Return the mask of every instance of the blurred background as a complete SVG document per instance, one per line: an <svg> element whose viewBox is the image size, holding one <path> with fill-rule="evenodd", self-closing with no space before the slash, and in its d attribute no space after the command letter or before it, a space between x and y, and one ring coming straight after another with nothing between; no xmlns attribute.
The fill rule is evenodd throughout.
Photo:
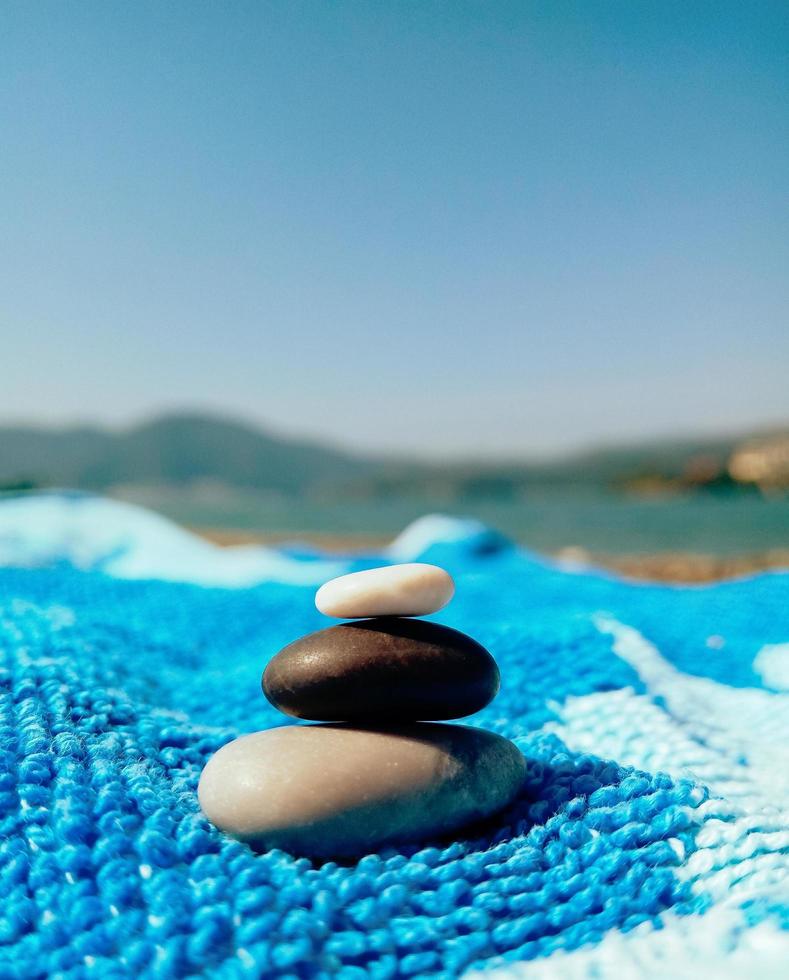
<svg viewBox="0 0 789 980"><path fill-rule="evenodd" d="M331 548L363 548L388 538L428 511L474 516L541 552L603 563L638 576L697 579L789 563L789 7L786 3L489 3L49 2L0 4L0 331L0 496L71 487L139 503L221 542L304 539Z"/></svg>

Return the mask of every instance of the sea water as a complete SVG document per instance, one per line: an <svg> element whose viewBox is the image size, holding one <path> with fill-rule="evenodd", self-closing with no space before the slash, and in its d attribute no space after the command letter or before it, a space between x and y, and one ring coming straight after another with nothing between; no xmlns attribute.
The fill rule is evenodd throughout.
<svg viewBox="0 0 789 980"><path fill-rule="evenodd" d="M455 502L427 497L393 497L384 499L288 500L241 492L207 494L148 490L135 492L133 499L191 527L236 530L264 534L307 535L324 534L339 537L392 537L420 515L438 512L475 517L525 545L541 551L552 551L572 545L610 554L646 554L664 551L689 551L719 555L741 554L789 547L789 496L770 498L755 494L701 494L651 498L608 493L541 492L515 500Z"/></svg>

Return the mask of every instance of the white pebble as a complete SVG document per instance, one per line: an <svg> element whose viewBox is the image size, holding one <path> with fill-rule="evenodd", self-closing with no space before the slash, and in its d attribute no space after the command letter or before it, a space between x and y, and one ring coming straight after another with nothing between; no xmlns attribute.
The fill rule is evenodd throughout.
<svg viewBox="0 0 789 980"><path fill-rule="evenodd" d="M315 601L317 609L325 615L340 618L360 618L382 616L417 616L430 614L446 606L454 594L454 583L450 575L442 568L425 563L409 563L355 572L329 581L318 590Z"/></svg>

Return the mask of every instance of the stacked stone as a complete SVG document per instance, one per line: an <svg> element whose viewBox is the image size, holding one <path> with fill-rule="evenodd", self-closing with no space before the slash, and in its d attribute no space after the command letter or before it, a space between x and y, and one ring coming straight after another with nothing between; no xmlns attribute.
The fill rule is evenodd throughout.
<svg viewBox="0 0 789 980"><path fill-rule="evenodd" d="M499 671L491 654L472 638L449 627L414 618L441 610L454 595L454 582L445 570L427 564L408 564L348 574L326 584L317 592L316 607L327 616L355 620L312 633L283 648L268 664L262 678L263 691L271 703L285 714L323 724L282 727L245 736L222 747L203 769L198 792L203 813L220 829L259 848L280 847L295 854L323 857L353 856L387 844L424 839L447 833L497 811L512 801L523 780L525 759L512 742L485 730L437 722L468 716L486 706L499 690Z"/></svg>

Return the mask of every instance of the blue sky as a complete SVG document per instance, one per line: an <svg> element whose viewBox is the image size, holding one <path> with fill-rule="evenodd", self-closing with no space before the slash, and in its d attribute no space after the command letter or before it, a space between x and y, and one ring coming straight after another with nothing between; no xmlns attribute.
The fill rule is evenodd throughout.
<svg viewBox="0 0 789 980"><path fill-rule="evenodd" d="M789 419L789 3L232 2L84 2L0 3L0 419L125 423L161 410L206 407L358 448L430 454L547 454L583 445L682 432L721 431Z"/></svg>

